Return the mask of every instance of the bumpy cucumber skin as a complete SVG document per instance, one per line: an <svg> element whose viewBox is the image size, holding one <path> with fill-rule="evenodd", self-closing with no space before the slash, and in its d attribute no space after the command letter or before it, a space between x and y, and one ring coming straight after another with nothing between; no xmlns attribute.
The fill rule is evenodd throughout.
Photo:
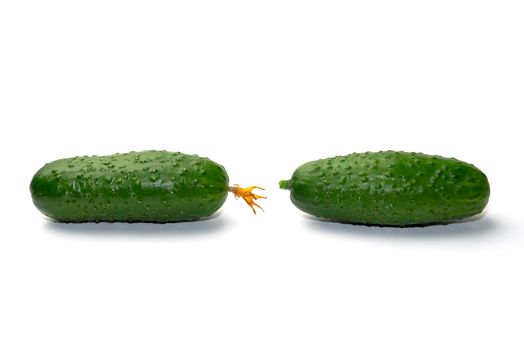
<svg viewBox="0 0 524 350"><path fill-rule="evenodd" d="M291 189L291 199L295 206L305 212L321 218L339 222L384 226L403 226L424 225L454 222L481 213L488 203L490 188L486 175L473 165L451 158L414 153L387 151L358 153L313 161L302 165L296 169L291 180L281 182L281 187Z"/></svg>
<svg viewBox="0 0 524 350"><path fill-rule="evenodd" d="M77 157L57 160L47 164L34 175L30 185L30 190L34 204L44 214L60 222L157 222L161 223L196 220L211 215L219 209L225 201L228 193L228 176L224 167L208 159L192 155L162 151L145 151L105 156Z"/></svg>

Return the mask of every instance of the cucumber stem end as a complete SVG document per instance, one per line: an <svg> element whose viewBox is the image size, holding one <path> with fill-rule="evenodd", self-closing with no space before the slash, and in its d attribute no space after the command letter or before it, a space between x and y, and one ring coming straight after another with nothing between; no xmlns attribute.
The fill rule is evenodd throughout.
<svg viewBox="0 0 524 350"><path fill-rule="evenodd" d="M279 180L279 185L280 189L290 189L290 186L291 180L281 180L280 182Z"/></svg>

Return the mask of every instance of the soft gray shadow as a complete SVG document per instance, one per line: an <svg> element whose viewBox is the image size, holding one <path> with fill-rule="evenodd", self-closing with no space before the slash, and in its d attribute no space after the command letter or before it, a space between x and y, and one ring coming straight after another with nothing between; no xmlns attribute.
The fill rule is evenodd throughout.
<svg viewBox="0 0 524 350"><path fill-rule="evenodd" d="M217 213L207 218L196 221L179 222L171 223L125 223L121 222L109 223L105 222L97 223L61 223L48 219L45 225L47 231L54 233L75 236L73 235L104 237L142 237L146 238L153 237L177 237L211 235L223 232L231 223L226 217Z"/></svg>
<svg viewBox="0 0 524 350"><path fill-rule="evenodd" d="M447 224L442 224L425 226L401 227L373 226L354 224L338 223L316 218L312 216L307 216L306 226L315 232L349 236L363 236L392 239L426 240L464 238L468 237L475 238L490 236L500 233L503 227L502 223L495 218L484 214L480 214L472 218Z"/></svg>

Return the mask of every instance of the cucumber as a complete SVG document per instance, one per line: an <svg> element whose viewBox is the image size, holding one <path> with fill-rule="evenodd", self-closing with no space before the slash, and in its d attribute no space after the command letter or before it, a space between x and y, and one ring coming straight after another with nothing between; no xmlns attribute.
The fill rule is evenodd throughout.
<svg viewBox="0 0 524 350"><path fill-rule="evenodd" d="M206 158L174 152L160 151L144 151L104 156L76 157L57 160L45 165L33 176L30 187L33 203L42 213L59 222L157 222L161 223L196 220L212 215L223 205L229 192L233 192L237 198L242 197L253 209L254 199L265 198L251 193L255 186L246 189L235 186L230 187L228 175L224 167Z"/></svg>
<svg viewBox="0 0 524 350"><path fill-rule="evenodd" d="M451 158L415 153L388 151L356 153L308 162L297 168L289 180L280 181L280 188L291 190L291 200L297 208L314 216L338 222L385 226L403 226L424 225L454 222L481 213L488 203L490 188L486 175L473 165Z"/></svg>

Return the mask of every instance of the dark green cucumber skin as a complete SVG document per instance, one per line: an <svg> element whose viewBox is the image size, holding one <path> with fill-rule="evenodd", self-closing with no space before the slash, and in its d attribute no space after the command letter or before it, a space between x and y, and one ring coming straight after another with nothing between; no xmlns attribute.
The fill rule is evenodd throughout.
<svg viewBox="0 0 524 350"><path fill-rule="evenodd" d="M226 200L229 180L224 167L206 158L174 152L160 151L144 151L104 156L76 157L57 160L43 166L33 177L30 186L30 190L34 204L41 212L59 222L157 222L162 223L195 220L209 216L216 212Z"/></svg>
<svg viewBox="0 0 524 350"><path fill-rule="evenodd" d="M455 159L416 153L389 151L357 153L309 162L298 167L292 176L291 180L281 181L280 186L291 190L291 200L298 209L315 216L338 222L385 226L412 226L454 222L481 213L488 203L490 188L486 175L473 165Z"/></svg>

